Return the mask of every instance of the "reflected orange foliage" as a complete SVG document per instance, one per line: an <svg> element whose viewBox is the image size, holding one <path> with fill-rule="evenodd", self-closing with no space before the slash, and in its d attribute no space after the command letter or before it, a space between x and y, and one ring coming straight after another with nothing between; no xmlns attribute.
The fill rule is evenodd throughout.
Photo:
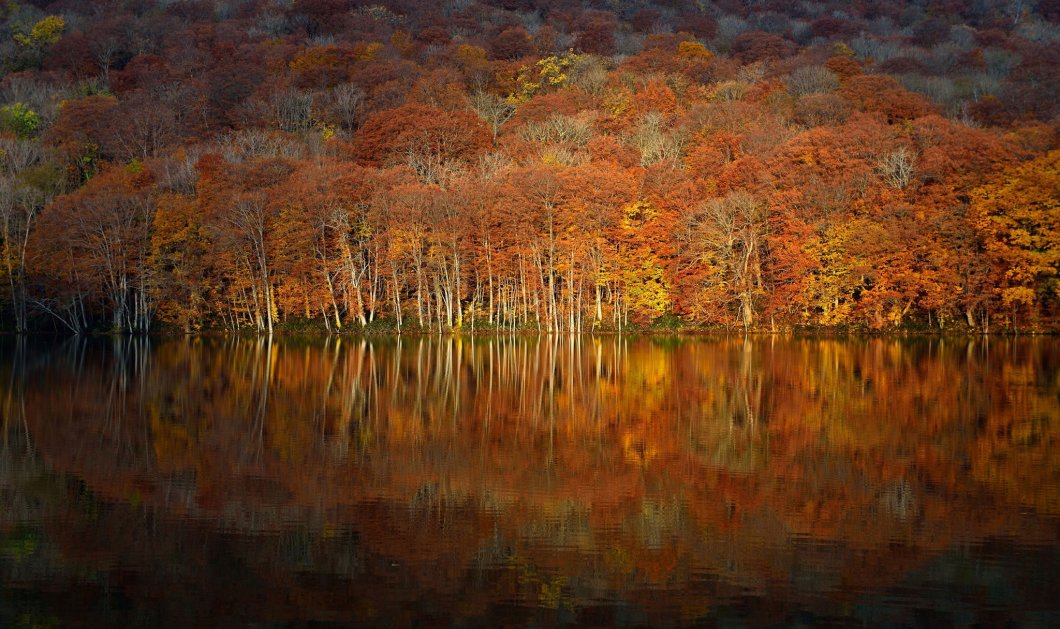
<svg viewBox="0 0 1060 629"><path fill-rule="evenodd" d="M52 356L26 390L27 425L47 463L82 478L103 500L140 501L164 512L241 527L253 514L259 526L282 536L284 525L267 514L285 513L324 529L352 527L373 551L415 567L421 582L452 583L466 566L504 545L514 597L538 596L550 588L568 605L584 605L595 581L635 599L639 589L663 586L678 599L700 573L716 574L726 586L761 591L790 578L794 564L812 557L840 591L883 586L958 541L1006 534L1056 541L1047 519L1059 513L1054 452L1060 433L1054 342L745 339L659 340L421 339L372 342L337 340L324 344L207 340L166 342L157 347L123 341L110 353L76 343ZM799 541L842 551L815 555Z"/></svg>

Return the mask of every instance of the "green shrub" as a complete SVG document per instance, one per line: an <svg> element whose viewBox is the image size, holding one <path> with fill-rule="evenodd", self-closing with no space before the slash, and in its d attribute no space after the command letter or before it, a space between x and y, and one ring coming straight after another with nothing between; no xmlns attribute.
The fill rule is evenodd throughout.
<svg viewBox="0 0 1060 629"><path fill-rule="evenodd" d="M42 122L39 115L20 101L13 104L0 107L0 128L14 133L18 138L26 138L32 136L37 130Z"/></svg>

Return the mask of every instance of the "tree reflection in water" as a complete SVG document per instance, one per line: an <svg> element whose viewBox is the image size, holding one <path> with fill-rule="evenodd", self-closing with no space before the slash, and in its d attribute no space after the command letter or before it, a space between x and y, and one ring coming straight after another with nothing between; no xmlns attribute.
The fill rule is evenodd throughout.
<svg viewBox="0 0 1060 629"><path fill-rule="evenodd" d="M952 622L1041 620L1056 604L1044 589L1059 576L1060 461L1054 452L1060 428L1060 342L1043 339L799 339L767 337L703 338L532 337L281 340L232 338L71 340L43 348L7 340L2 364L4 437L0 459L2 575L10 593L0 600L0 624L19 613L29 619L86 618L100 621L181 622L314 619L360 622L680 624L736 617L752 623L834 618L912 622L926 608Z"/></svg>

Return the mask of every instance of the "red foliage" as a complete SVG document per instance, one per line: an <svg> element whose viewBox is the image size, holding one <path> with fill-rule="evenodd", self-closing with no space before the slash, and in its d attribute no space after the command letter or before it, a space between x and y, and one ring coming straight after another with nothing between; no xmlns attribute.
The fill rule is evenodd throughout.
<svg viewBox="0 0 1060 629"><path fill-rule="evenodd" d="M900 74L917 73L924 74L928 73L927 67L920 61L911 57L895 57L885 61L877 66L877 70L890 74Z"/></svg>
<svg viewBox="0 0 1060 629"><path fill-rule="evenodd" d="M442 159L471 159L490 146L492 137L489 131L477 116L467 111L445 111L423 105L414 104L371 114L354 137L354 153L362 162L375 165L391 164L403 161L410 152L425 152Z"/></svg>
<svg viewBox="0 0 1060 629"><path fill-rule="evenodd" d="M679 18L674 25L674 31L678 33L684 32L689 33L701 40L710 40L716 35L717 29L717 22L710 15L699 13L701 14L686 15Z"/></svg>
<svg viewBox="0 0 1060 629"><path fill-rule="evenodd" d="M1011 316L988 289L1006 271L999 262L975 262L976 247L985 247L967 214L970 188L1009 164L1056 147L1060 50L1034 34L1060 13L1054 0L1043 0L1019 16L955 0L921 11L886 3L847 3L813 10L796 2L716 0L708 13L676 0L597 10L606 4L527 0L455 3L443 14L439 3L300 0L293 2L169 2L162 11L146 0L128 1L119 8L63 0L33 3L70 19L58 42L17 48L0 88L9 103L21 103L40 117L3 117L2 139L16 149L4 163L19 211L30 217L61 189L83 189L58 203L69 217L72 199L103 212L103 195L126 200L117 172L159 174L141 197L163 209L159 282L182 283L181 238L196 240L198 306L183 307L188 289L159 290L162 311L184 322L219 314L237 326L292 315L311 317L325 304L336 324L387 308L397 318L412 308L431 330L479 316L511 326L541 323L553 330L575 325L577 304L609 301L612 324L670 307L703 321L730 323L736 301L746 315L770 313L783 322L885 326L916 317ZM973 27L978 48L963 45L948 65L900 53L863 72L852 38L897 45L967 38ZM946 113L1008 130L971 129L938 116L940 106L904 88L891 75L928 75L961 87L985 73L997 82L989 97L963 88L947 94ZM754 273L740 275L741 295L733 293L732 263L701 247L736 219L743 222ZM721 17L738 17L756 30L717 38ZM1056 316L1060 303L1043 283L1035 316ZM121 294L102 298L96 286L90 301L99 312L120 308ZM64 229L49 218L34 246ZM535 11L544 22L531 37L523 17ZM554 55L566 59L540 74L537 60ZM256 236L245 228L249 218L267 226ZM839 78L838 87L815 67L821 63ZM206 154L192 173L186 154ZM50 151L21 151L39 139ZM568 50L600 57L567 59ZM355 187L341 173L359 172ZM57 293L70 278L54 276Z"/></svg>
<svg viewBox="0 0 1060 629"><path fill-rule="evenodd" d="M643 8L634 13L629 19L629 23L634 30L638 32L645 33L650 33L662 15L658 10L654 9Z"/></svg>
<svg viewBox="0 0 1060 629"><path fill-rule="evenodd" d="M584 92L568 90L537 95L519 107L510 124L513 128L530 121L543 121L553 115L573 115L581 111L592 107L592 101L590 96Z"/></svg>
<svg viewBox="0 0 1060 629"><path fill-rule="evenodd" d="M508 27L501 31L490 40L489 48L492 56L499 59L518 59L534 53L533 41L525 29L521 27Z"/></svg>
<svg viewBox="0 0 1060 629"><path fill-rule="evenodd" d="M791 42L777 35L760 31L752 31L739 34L734 40L731 49L732 55L744 64L762 61L781 59L791 54L794 47Z"/></svg>
<svg viewBox="0 0 1060 629"><path fill-rule="evenodd" d="M450 43L451 37L448 30L440 26L429 26L420 30L417 34L417 40L426 45L444 46Z"/></svg>
<svg viewBox="0 0 1060 629"><path fill-rule="evenodd" d="M864 75L849 78L842 84L839 93L857 109L868 112L876 112L884 116L890 123L917 118L935 112L935 107L923 97L905 90L892 77L880 75Z"/></svg>
<svg viewBox="0 0 1060 629"><path fill-rule="evenodd" d="M857 24L834 17L830 16L826 16L814 20L811 25L811 31L814 37L821 37L828 38L849 36L855 34L857 29Z"/></svg>
<svg viewBox="0 0 1060 629"><path fill-rule="evenodd" d="M863 72L860 64L850 57L842 56L835 56L828 59L825 64L825 67L834 73L842 80L855 76L861 75Z"/></svg>
<svg viewBox="0 0 1060 629"><path fill-rule="evenodd" d="M575 48L581 52L590 53L605 56L613 55L615 51L615 42L614 35L616 27L616 21L613 14L606 12L595 12L585 20L576 38Z"/></svg>
<svg viewBox="0 0 1060 629"><path fill-rule="evenodd" d="M639 164L639 155L637 151L627 145L621 143L611 135L601 135L590 140L587 147L594 161L614 163L624 168L631 168Z"/></svg>

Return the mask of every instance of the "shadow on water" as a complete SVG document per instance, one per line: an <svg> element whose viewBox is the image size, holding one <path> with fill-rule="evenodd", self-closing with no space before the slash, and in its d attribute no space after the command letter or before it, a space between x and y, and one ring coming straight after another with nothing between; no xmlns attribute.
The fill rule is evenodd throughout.
<svg viewBox="0 0 1060 629"><path fill-rule="evenodd" d="M311 342L239 338L65 340L46 344L6 338L0 347L3 423L0 534L0 624L284 622L306 619L358 624L646 624L844 622L1056 622L1057 602L1048 585L1060 577L1057 537L1060 509L1060 343L1050 339L848 339L584 337L425 338L332 339Z"/></svg>

